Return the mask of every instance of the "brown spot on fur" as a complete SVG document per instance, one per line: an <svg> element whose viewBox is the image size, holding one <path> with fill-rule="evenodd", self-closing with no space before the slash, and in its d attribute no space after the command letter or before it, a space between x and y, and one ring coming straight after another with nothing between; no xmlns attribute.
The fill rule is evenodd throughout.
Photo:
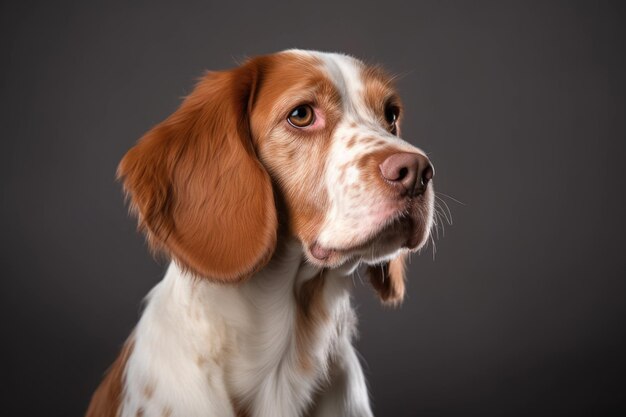
<svg viewBox="0 0 626 417"><path fill-rule="evenodd" d="M162 412L162 417L171 417L172 413L172 409L169 407L165 407Z"/></svg>
<svg viewBox="0 0 626 417"><path fill-rule="evenodd" d="M126 365L129 357L133 350L134 341L132 334L124 345L120 353L114 363L110 367L101 383L94 393L86 413L86 417L117 417L122 400Z"/></svg>
<svg viewBox="0 0 626 417"><path fill-rule="evenodd" d="M346 175L346 170L345 168L341 168L339 172L338 183L340 184L344 184Z"/></svg>
<svg viewBox="0 0 626 417"><path fill-rule="evenodd" d="M372 287L378 292L381 301L386 305L395 306L399 305L403 300L405 292L405 264L407 253L402 253L394 259L380 265L368 266L368 273Z"/></svg>
<svg viewBox="0 0 626 417"><path fill-rule="evenodd" d="M203 356L202 355L198 355L196 362L199 367L202 367L205 362L205 360Z"/></svg>
<svg viewBox="0 0 626 417"><path fill-rule="evenodd" d="M355 145L357 141L357 137L356 136L352 136L348 141L346 145L347 148L351 148Z"/></svg>
<svg viewBox="0 0 626 417"><path fill-rule="evenodd" d="M148 399L152 398L152 397L154 393L154 385L150 384L144 386L143 393L145 398Z"/></svg>
<svg viewBox="0 0 626 417"><path fill-rule="evenodd" d="M144 416L144 412L143 408L139 408L136 413L136 417L142 417Z"/></svg>
<svg viewBox="0 0 626 417"><path fill-rule="evenodd" d="M248 411L241 409L235 409L236 414L236 417L249 417L250 415Z"/></svg>
<svg viewBox="0 0 626 417"><path fill-rule="evenodd" d="M247 409L244 405L243 403L232 397L231 396L230 400L232 408L236 417L249 417L250 415L249 411Z"/></svg>
<svg viewBox="0 0 626 417"><path fill-rule="evenodd" d="M325 308L323 298L323 292L325 281L322 270L319 275L303 283L295 295L297 305L296 328L296 346L297 354L300 365L305 371L309 371L313 369L313 360L309 349L316 337L319 326L328 320L328 313Z"/></svg>

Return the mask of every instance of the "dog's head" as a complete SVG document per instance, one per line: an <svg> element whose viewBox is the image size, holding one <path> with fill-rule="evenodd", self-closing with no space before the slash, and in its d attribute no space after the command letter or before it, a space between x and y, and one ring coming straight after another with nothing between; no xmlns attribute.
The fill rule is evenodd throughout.
<svg viewBox="0 0 626 417"><path fill-rule="evenodd" d="M308 261L321 267L336 267L348 261L360 260L372 266L370 276L384 301L401 301L404 291L403 255L423 246L428 237L433 217L432 165L423 152L399 138L399 123L402 117L401 103L389 77L381 70L344 55L293 50L252 59L230 71L207 73L175 113L151 130L123 157L118 174L152 246L168 253L182 266L201 277L227 282L245 279L267 263L275 249L279 222L284 222L285 230L300 241ZM282 210L276 208L280 199Z"/></svg>

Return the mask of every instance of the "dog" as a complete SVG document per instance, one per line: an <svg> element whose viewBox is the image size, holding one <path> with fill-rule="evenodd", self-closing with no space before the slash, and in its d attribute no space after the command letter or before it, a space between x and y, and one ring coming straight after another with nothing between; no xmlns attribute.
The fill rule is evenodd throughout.
<svg viewBox="0 0 626 417"><path fill-rule="evenodd" d="M164 278L149 294L142 317L91 399L86 416L155 417L225 417L372 416L365 378L352 342L355 335L356 318L350 300L354 271L366 273L383 303L397 305L405 297L404 266L406 255L424 246L433 224L433 166L424 152L399 138L402 106L392 80L383 70L343 54L289 50L252 58L232 70L207 73L174 113L143 136L119 163L118 176L151 249L172 259Z"/></svg>

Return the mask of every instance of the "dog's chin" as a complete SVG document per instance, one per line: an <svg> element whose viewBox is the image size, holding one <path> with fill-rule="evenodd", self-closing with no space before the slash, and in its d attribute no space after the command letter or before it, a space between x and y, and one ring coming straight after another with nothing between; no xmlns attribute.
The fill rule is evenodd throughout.
<svg viewBox="0 0 626 417"><path fill-rule="evenodd" d="M415 210L411 216L396 214L376 230L368 234L369 238L348 247L323 246L316 242L309 244L303 243L306 258L313 265L326 268L335 268L351 260L355 260L369 264L377 264L393 258L399 253L404 251L415 252L422 248L428 240L432 223L432 209L423 214L420 210Z"/></svg>

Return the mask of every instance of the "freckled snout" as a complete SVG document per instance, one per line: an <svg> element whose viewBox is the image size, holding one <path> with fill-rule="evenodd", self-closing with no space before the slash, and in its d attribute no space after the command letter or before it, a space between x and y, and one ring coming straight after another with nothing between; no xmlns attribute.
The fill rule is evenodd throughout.
<svg viewBox="0 0 626 417"><path fill-rule="evenodd" d="M428 158L418 153L401 152L390 155L379 166L382 177L391 185L403 196L407 195L411 197L420 195L424 193L429 182L434 177L434 169Z"/></svg>

